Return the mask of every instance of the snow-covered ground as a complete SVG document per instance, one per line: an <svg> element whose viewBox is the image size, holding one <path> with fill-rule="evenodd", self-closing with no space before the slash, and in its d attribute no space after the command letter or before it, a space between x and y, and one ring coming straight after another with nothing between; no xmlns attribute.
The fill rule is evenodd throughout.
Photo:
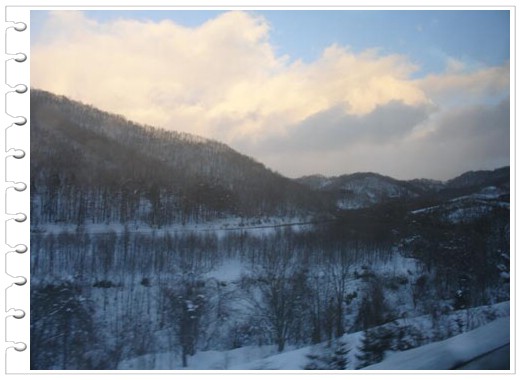
<svg viewBox="0 0 520 380"><path fill-rule="evenodd" d="M237 259L231 259L223 262L222 265L218 266L206 274L205 275L206 278L210 279L212 278L219 281L227 281L231 282L239 280L245 271L244 265Z"/></svg>
<svg viewBox="0 0 520 380"><path fill-rule="evenodd" d="M482 326L447 339L405 351L396 352L388 351L383 362L362 369L367 370L437 370L450 369L468 362L488 352L508 344L510 339L509 301L498 304L459 311L451 314L449 319L454 321L464 314L470 314L477 320L475 324L486 323ZM123 361L119 364L118 369L125 370L147 369L164 370L272 370L301 371L310 360L306 356L321 345L293 348L289 347L283 353L278 353L274 344L264 346L250 346L224 351L200 351L188 359L188 368L182 368L179 353L168 352L149 354ZM349 370L356 368L363 332L359 332L343 335L342 340L350 350L348 354ZM424 330L427 336L431 323L428 316L422 316L410 319L394 321L394 325L414 325ZM490 311L494 312L498 318L490 322L485 320Z"/></svg>
<svg viewBox="0 0 520 380"><path fill-rule="evenodd" d="M363 368L366 370L442 370L453 369L478 357L507 345L510 343L510 317L498 319L477 329L458 335L440 342L436 342L410 350L396 353L379 363Z"/></svg>

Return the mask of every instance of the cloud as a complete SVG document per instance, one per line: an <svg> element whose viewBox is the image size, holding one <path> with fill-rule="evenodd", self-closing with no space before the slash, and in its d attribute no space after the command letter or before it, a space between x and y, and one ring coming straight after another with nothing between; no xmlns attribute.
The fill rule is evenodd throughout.
<svg viewBox="0 0 520 380"><path fill-rule="evenodd" d="M257 150L256 154L263 156L265 164L281 167L283 172L291 173L294 177L314 173L333 175L363 171L376 171L399 178L407 179L422 177L446 180L469 170L482 169L492 169L509 164L510 157L509 144L509 98L494 105L476 105L448 110L444 112L428 107L415 108L398 104L384 107L361 119L354 128L356 135L352 132L339 132L336 128L347 128L350 117L335 110L319 115L308 120L328 120L331 124L324 124L326 128L307 128L307 122L303 123L302 130L284 141L277 140L275 146L268 148L269 144L260 144L248 149ZM383 125L386 118L399 120L402 124L397 130L392 127L385 129ZM376 136L382 131L383 137ZM390 121L396 125L399 121Z"/></svg>
<svg viewBox="0 0 520 380"><path fill-rule="evenodd" d="M202 132L205 119L197 120L194 116L213 107L225 98L230 86L247 77L258 82L279 64L270 47L266 42L268 27L265 21L239 12L227 13L195 29L184 28L169 21L155 23L123 19L105 23L90 20L79 12L51 12L48 22L50 31L41 39L46 43L38 43L32 47L32 63L31 70L33 86L68 95L110 111L120 113L137 121L168 127ZM171 125L176 121L194 123L193 127L182 125ZM178 115L178 120L172 119L172 115Z"/></svg>
<svg viewBox="0 0 520 380"><path fill-rule="evenodd" d="M31 47L31 86L70 97L145 124L197 134L224 142L290 176L320 172L326 174L337 174L359 170L375 170L402 177L425 172L420 166L421 152L417 147L429 149L427 142L441 144L456 150L455 136L469 136L469 127L461 115L469 116L478 125L488 117L490 123L500 115L484 104L495 104L509 95L509 65L471 70L461 62L454 60L447 62L447 72L419 78L412 78L419 68L403 55L383 54L375 48L357 52L336 44L326 47L316 61L305 62L279 54L270 40L271 26L263 16L252 12L225 12L197 27L185 27L168 20L158 22L127 19L98 21L76 11L50 11L47 20ZM483 126L470 131L483 137L482 144L493 138ZM433 174L435 160L428 156ZM446 157L455 155L450 151L443 153Z"/></svg>
<svg viewBox="0 0 520 380"><path fill-rule="evenodd" d="M441 114L430 122L435 124L436 128L431 130L431 132L412 140L411 144L403 144L402 154L406 157L416 157L415 164L421 163L425 171L432 173L439 178L447 179L468 170L483 169L493 169L500 166L510 165L510 122L509 115L510 107L508 98L494 104L482 105L480 104L451 109ZM419 167L414 168L412 163L409 170L418 172Z"/></svg>
<svg viewBox="0 0 520 380"><path fill-rule="evenodd" d="M67 95L111 111L123 114L134 120L214 137L223 136L228 140L237 137L284 133L283 127L301 121L313 114L337 106L344 107L349 113L358 115L369 113L378 106L396 100L410 105L427 101L423 91L407 78L416 68L403 57L396 55L379 56L373 49L357 54L337 45L328 47L317 61L307 64L298 61L290 62L286 56L277 56L269 39L269 24L263 17L252 13L238 12L224 13L196 28L185 28L170 21L150 22L123 19L109 22L100 22L89 19L80 12L58 11L50 13L44 33L32 47L32 86ZM276 125L263 122L274 117L279 121Z"/></svg>
<svg viewBox="0 0 520 380"><path fill-rule="evenodd" d="M476 102L482 102L491 99L503 98L509 95L510 73L510 66L508 61L503 66L491 67L486 67L468 71L466 65L461 61L451 59L447 59L447 71L440 74L433 74L417 80L416 84L424 91L427 92L428 96L433 102L451 105L470 104Z"/></svg>
<svg viewBox="0 0 520 380"><path fill-rule="evenodd" d="M300 123L290 128L290 133L281 138L275 137L259 142L269 150L287 150L296 151L304 149L308 151L323 151L339 149L348 149L351 145L370 144L382 145L392 143L403 138L410 134L415 126L425 121L433 110L430 105L412 106L406 105L400 102L394 101L381 106L379 106L367 115L351 115L344 108L337 106L311 116Z"/></svg>

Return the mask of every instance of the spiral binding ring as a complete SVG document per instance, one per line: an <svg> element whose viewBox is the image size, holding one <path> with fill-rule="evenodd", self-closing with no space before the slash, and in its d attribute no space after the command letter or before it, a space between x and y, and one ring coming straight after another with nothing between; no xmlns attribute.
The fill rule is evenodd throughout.
<svg viewBox="0 0 520 380"><path fill-rule="evenodd" d="M14 247L14 251L10 251L13 252L15 252L19 254L22 254L27 252L28 248L25 244L19 244Z"/></svg>
<svg viewBox="0 0 520 380"><path fill-rule="evenodd" d="M10 149L6 152L8 153L12 151L14 152L11 154L10 155L17 159L21 159L25 157L25 151L20 149Z"/></svg>
<svg viewBox="0 0 520 380"><path fill-rule="evenodd" d="M21 63L26 61L27 59L27 55L23 53L17 53L16 56L16 58L13 58L16 62Z"/></svg>
<svg viewBox="0 0 520 380"><path fill-rule="evenodd" d="M19 120L14 123L15 124L19 126L25 125L27 123L27 119L25 117L21 116L20 116L15 119Z"/></svg>
<svg viewBox="0 0 520 380"><path fill-rule="evenodd" d="M17 216L13 219L17 222L22 223L20 222L25 222L27 219L27 215L23 213L17 213L19 214L14 214Z"/></svg>
<svg viewBox="0 0 520 380"><path fill-rule="evenodd" d="M27 345L25 343L21 342L16 342L13 347L16 351L21 352L26 350L27 349Z"/></svg>
<svg viewBox="0 0 520 380"><path fill-rule="evenodd" d="M27 189L27 185L23 182L16 182L18 183L14 183L12 187L17 191L20 192L25 191Z"/></svg>
<svg viewBox="0 0 520 380"><path fill-rule="evenodd" d="M20 319L24 318L26 314L24 310L18 309L11 309L7 311L9 317L10 316L11 316L16 319Z"/></svg>
<svg viewBox="0 0 520 380"><path fill-rule="evenodd" d="M15 277L16 281L14 281L14 283L15 285L22 286L26 284L27 282L27 278L23 276L22 276Z"/></svg>
<svg viewBox="0 0 520 380"><path fill-rule="evenodd" d="M16 120L12 123L19 126L25 125L27 123L27 119L25 117L21 116L13 117L13 119L15 119Z"/></svg>
<svg viewBox="0 0 520 380"><path fill-rule="evenodd" d="M27 29L27 25L24 23L22 22L18 22L13 25L14 29L19 32L25 31Z"/></svg>
<svg viewBox="0 0 520 380"><path fill-rule="evenodd" d="M11 87L15 89L15 93L16 92L20 94L27 92L28 88L26 85L22 84L19 84L14 87Z"/></svg>

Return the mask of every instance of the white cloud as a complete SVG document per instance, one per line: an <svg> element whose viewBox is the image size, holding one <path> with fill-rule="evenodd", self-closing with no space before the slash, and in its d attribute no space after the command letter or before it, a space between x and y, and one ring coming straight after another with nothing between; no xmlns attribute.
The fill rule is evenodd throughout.
<svg viewBox="0 0 520 380"><path fill-rule="evenodd" d="M306 64L301 62L289 63L286 57L277 57L269 40L269 25L262 16L241 12L225 13L197 28L186 28L167 21L154 23L131 20L120 20L104 23L90 20L79 12L51 12L46 33L32 49L32 86L71 96L110 111L120 113L134 120L216 137L223 135L227 138L283 133L283 127L305 119L310 115L340 104L352 114L367 114L379 105L398 100L410 105L427 101L423 91L407 78L416 68L399 55L381 56L375 51L367 51L357 55L338 45L328 47L317 62ZM225 129L213 127L224 121L230 124ZM276 125L264 123L274 117L280 121Z"/></svg>
<svg viewBox="0 0 520 380"><path fill-rule="evenodd" d="M469 104L477 102L482 102L494 98L502 98L509 95L510 73L509 61L502 66L481 68L480 69L468 71L464 62L451 59L447 61L447 70L445 73L429 75L424 78L417 80L417 85L427 93L429 98L436 103L447 105L460 104Z"/></svg>

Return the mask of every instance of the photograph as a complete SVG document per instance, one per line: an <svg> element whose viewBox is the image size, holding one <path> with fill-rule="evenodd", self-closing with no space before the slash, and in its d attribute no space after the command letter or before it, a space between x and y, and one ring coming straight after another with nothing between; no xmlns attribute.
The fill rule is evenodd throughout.
<svg viewBox="0 0 520 380"><path fill-rule="evenodd" d="M27 127L30 131L30 369L38 371L78 370L131 371L291 371L301 373L384 371L510 371L510 311L510 252L511 116L511 8L483 8L232 8L227 9L88 8L30 9L30 115Z"/></svg>

